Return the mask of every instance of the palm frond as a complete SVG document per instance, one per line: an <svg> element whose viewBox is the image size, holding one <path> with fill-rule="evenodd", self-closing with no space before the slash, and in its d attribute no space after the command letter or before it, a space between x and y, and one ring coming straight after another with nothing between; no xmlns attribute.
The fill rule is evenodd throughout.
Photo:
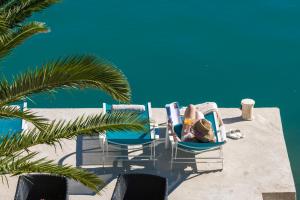
<svg viewBox="0 0 300 200"><path fill-rule="evenodd" d="M9 174L14 176L22 174L35 173L45 173L50 174L67 177L79 182L98 193L100 189L100 186L104 183L96 175L85 170L73 167L69 165L59 165L55 164L52 160L46 160L45 158L39 159L34 159L38 153L34 152L24 155L21 154L25 152L19 152L13 155L4 157L0 157L0 176Z"/></svg>
<svg viewBox="0 0 300 200"><path fill-rule="evenodd" d="M3 106L1 107L0 108L0 118L19 118L31 123L36 127L39 129L43 129L48 125L47 121L48 121L47 119L37 115L37 114L32 112L32 111L27 110L21 111L20 110L18 107L12 106Z"/></svg>
<svg viewBox="0 0 300 200"><path fill-rule="evenodd" d="M0 0L0 11L2 11L3 12L7 7L8 9L8 6L12 5L15 1L16 3L16 0Z"/></svg>
<svg viewBox="0 0 300 200"><path fill-rule="evenodd" d="M0 15L0 34L2 34L8 31L8 26L5 19L3 19Z"/></svg>
<svg viewBox="0 0 300 200"><path fill-rule="evenodd" d="M106 131L124 131L126 135L126 131L138 131L142 132L145 131L145 125L149 123L147 120L142 119L139 115L135 113L121 112L116 112L111 114L102 114L87 116L88 117L81 116L74 120L68 121L61 121L53 122L47 126L47 128L41 131L37 129L29 130L21 134L16 134L12 136L7 136L3 138L0 138L2 142L0 144L0 156L7 156L24 149L40 144L46 144L51 145L60 144L60 139L72 139L79 135L92 135L96 133L100 133Z"/></svg>
<svg viewBox="0 0 300 200"><path fill-rule="evenodd" d="M61 88L94 88L102 90L111 95L114 99L122 101L130 101L130 89L127 80L120 70L119 70L110 64L91 56L74 56L58 60L44 65L40 68L36 68L35 70L30 70L15 77L13 82L11 83L4 79L0 83L0 106L6 105L13 102L17 101L36 93L45 92L52 92L56 89Z"/></svg>
<svg viewBox="0 0 300 200"><path fill-rule="evenodd" d="M31 22L27 24L26 24L15 30L11 30L3 32L0 36L0 58L2 58L10 53L12 49L13 49L24 42L27 39L36 34L41 33L48 32L48 28L46 27L44 23L36 22Z"/></svg>
<svg viewBox="0 0 300 200"><path fill-rule="evenodd" d="M17 1L9 2L9 4L5 3L6 7L2 10L2 16L6 18L7 19L10 26L12 28L22 22L33 14L33 13L38 12L48 7L53 4L57 3L60 0L24 0L20 1Z"/></svg>

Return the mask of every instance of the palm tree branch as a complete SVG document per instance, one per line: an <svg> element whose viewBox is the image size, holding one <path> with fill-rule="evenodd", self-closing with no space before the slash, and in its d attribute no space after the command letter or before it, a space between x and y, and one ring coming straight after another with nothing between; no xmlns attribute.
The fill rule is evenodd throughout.
<svg viewBox="0 0 300 200"><path fill-rule="evenodd" d="M19 0L1 0L0 3L0 8L2 11L17 3Z"/></svg>
<svg viewBox="0 0 300 200"><path fill-rule="evenodd" d="M0 144L0 156L7 156L24 149L28 149L33 146L40 144L46 144L51 145L60 144L60 139L72 139L79 135L92 135L96 133L102 133L106 131L124 131L124 135L128 131L132 130L141 132L145 131L145 125L149 123L148 120L142 119L137 113L119 112L110 114L105 114L91 115L86 117L82 116L70 121L63 121L63 120L55 122L55 121L48 125L47 128L41 131L37 129L28 130L20 134L16 134L12 136L8 136L1 138L2 142Z"/></svg>
<svg viewBox="0 0 300 200"><path fill-rule="evenodd" d="M4 16L7 20L11 28L15 27L17 25L32 15L33 13L41 11L46 8L55 3L59 2L59 0L23 0L21 1L15 1L9 2L2 6L2 16Z"/></svg>
<svg viewBox="0 0 300 200"><path fill-rule="evenodd" d="M34 159L38 153L34 152L24 155L24 152L19 152L15 154L8 157L0 157L0 176L11 174L14 176L22 174L35 173L45 173L50 174L67 177L79 182L88 187L94 191L98 193L101 189L100 187L103 183L96 175L85 170L73 167L69 165L59 165L55 164L52 160L47 160L44 158L38 159Z"/></svg>
<svg viewBox="0 0 300 200"><path fill-rule="evenodd" d="M56 89L61 88L86 88L88 87L103 90L117 100L124 101L130 101L130 89L127 80L121 71L114 67L113 65L91 56L75 56L57 60L44 65L40 68L36 68L35 70L30 70L13 78L15 80L11 83L4 79L0 83L0 106L6 105L13 102L18 101L33 94L41 92L52 92Z"/></svg>
<svg viewBox="0 0 300 200"><path fill-rule="evenodd" d="M20 109L18 107L14 106L4 106L0 107L0 118L19 118L31 123L36 127L39 129L43 129L48 125L47 121L48 121L47 119L37 115L37 114L32 112L28 110L20 111Z"/></svg>
<svg viewBox="0 0 300 200"><path fill-rule="evenodd" d="M8 25L5 19L2 19L4 18L0 16L0 33L2 33L8 30Z"/></svg>
<svg viewBox="0 0 300 200"><path fill-rule="evenodd" d="M2 58L10 53L12 49L13 49L24 42L27 39L36 34L40 33L44 33L49 31L45 24L40 22L31 22L29 23L24 25L20 27L15 30L11 30L5 31L0 34L0 58Z"/></svg>
<svg viewBox="0 0 300 200"><path fill-rule="evenodd" d="M1 0L0 3L0 11L2 11L2 12L14 3L17 1L15 0Z"/></svg>

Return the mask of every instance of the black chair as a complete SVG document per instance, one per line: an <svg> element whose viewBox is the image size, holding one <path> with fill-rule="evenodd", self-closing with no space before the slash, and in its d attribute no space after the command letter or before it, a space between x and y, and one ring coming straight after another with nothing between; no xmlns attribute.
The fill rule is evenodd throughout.
<svg viewBox="0 0 300 200"><path fill-rule="evenodd" d="M28 175L20 176L19 178L15 196L14 200L42 200L40 199L49 200L68 200L67 189L67 179L63 177L48 175L44 175L40 174L38 175Z"/></svg>
<svg viewBox="0 0 300 200"><path fill-rule="evenodd" d="M168 194L168 190L167 179L159 176L147 174L121 174L123 175L119 175L113 194L111 199L114 200L167 200Z"/></svg>

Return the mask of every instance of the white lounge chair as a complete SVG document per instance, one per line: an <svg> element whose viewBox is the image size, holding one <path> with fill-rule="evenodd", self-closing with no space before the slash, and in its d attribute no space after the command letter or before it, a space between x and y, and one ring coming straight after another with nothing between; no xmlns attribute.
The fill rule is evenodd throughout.
<svg viewBox="0 0 300 200"><path fill-rule="evenodd" d="M139 108L143 107L144 109L138 112L140 116L144 119L149 120L149 123L146 128L147 129L145 133L141 133L133 131L129 131L123 132L124 131L114 132L107 132L104 134L100 134L100 142L103 146L103 167L106 162L106 158L115 158L118 160L130 160L130 158L134 158L134 161L143 161L148 160L153 161L155 167L156 155L156 149L155 151L156 144L156 140L159 139L159 135L156 135L153 127L150 127L150 121L152 112L151 111L151 102L146 105L134 105ZM114 105L103 103L103 113L110 113L118 109L123 110L125 106L127 111L132 111L130 105ZM109 155L108 151L108 147L112 148L112 149L121 151L126 150L131 151L126 155L119 155L115 156L113 155ZM146 148L150 148L150 154L136 155L131 156L130 153L136 151L143 150ZM116 108L112 109L113 106Z"/></svg>
<svg viewBox="0 0 300 200"><path fill-rule="evenodd" d="M209 112L204 115L206 119L210 121L213 127L214 133L216 138L216 142L214 143L183 142L176 139L177 138L181 138L182 122L182 118L180 115L180 110L179 105L176 101L172 103L166 105L168 121L167 131L168 135L169 142L171 143L172 154L171 155L171 170L174 163L221 163L221 171L223 168L223 158L222 145L224 145L226 141L226 136L225 129L219 126L219 122L217 117L217 113L214 111ZM195 155L211 151L219 151L219 156L211 157L201 157L187 158L178 156L178 150L179 150L195 154Z"/></svg>

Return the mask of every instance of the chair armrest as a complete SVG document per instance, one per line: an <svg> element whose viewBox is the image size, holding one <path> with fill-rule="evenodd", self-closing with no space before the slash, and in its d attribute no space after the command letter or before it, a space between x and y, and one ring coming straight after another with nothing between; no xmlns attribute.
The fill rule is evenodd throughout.
<svg viewBox="0 0 300 200"><path fill-rule="evenodd" d="M158 140L160 138L159 135L156 130L157 130L158 126L159 127L157 123L156 122L152 122L151 124L150 122L150 127L151 139Z"/></svg>
<svg viewBox="0 0 300 200"><path fill-rule="evenodd" d="M22 124L21 127L22 125L22 130L27 130L28 129L28 125L27 120L26 122L23 118L22 120ZM24 102L23 105L23 111L27 111L28 110L27 103L28 102Z"/></svg>
<svg viewBox="0 0 300 200"><path fill-rule="evenodd" d="M168 129L169 139L171 143L176 143L180 141L181 141L180 138L179 139L176 133L175 134L174 127L173 128L172 124L168 123Z"/></svg>
<svg viewBox="0 0 300 200"><path fill-rule="evenodd" d="M226 141L227 140L226 133L225 125L223 124L224 125L220 125L219 130L220 134L222 138L222 141Z"/></svg>
<svg viewBox="0 0 300 200"><path fill-rule="evenodd" d="M153 139L157 140L160 139L160 136L156 134L155 133L155 138Z"/></svg>
<svg viewBox="0 0 300 200"><path fill-rule="evenodd" d="M103 146L104 148L104 145L106 141L106 137L105 133L99 133L99 140L101 149Z"/></svg>
<svg viewBox="0 0 300 200"><path fill-rule="evenodd" d="M107 138L105 133L99 133L99 140L104 142L108 139Z"/></svg>
<svg viewBox="0 0 300 200"><path fill-rule="evenodd" d="M171 135L169 135L169 140L172 146L173 145L177 143L177 141L175 141L173 136Z"/></svg>

